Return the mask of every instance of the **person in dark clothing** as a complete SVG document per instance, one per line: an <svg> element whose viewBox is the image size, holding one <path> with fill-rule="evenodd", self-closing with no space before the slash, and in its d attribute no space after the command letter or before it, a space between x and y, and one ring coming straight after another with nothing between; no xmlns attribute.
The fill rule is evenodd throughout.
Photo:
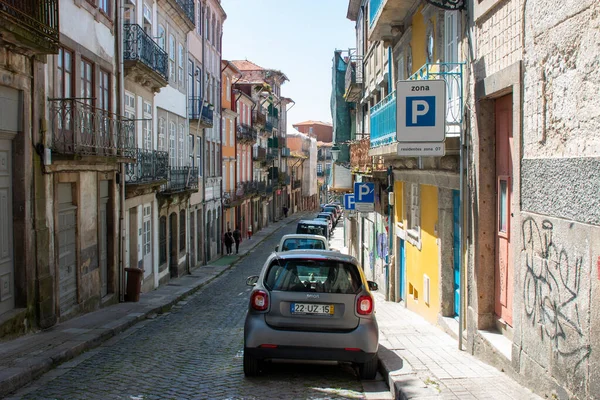
<svg viewBox="0 0 600 400"><path fill-rule="evenodd" d="M241 232L238 226L233 232L233 238L235 242L236 248L236 254L240 253L239 252L239 245L242 239L241 236Z"/></svg>
<svg viewBox="0 0 600 400"><path fill-rule="evenodd" d="M228 229L224 236L224 242L226 249L227 255L231 255L232 253L232 246L234 242L234 238L232 233L230 229Z"/></svg>
<svg viewBox="0 0 600 400"><path fill-rule="evenodd" d="M287 218L288 216L288 208L289 207L285 206L283 208L284 217Z"/></svg>

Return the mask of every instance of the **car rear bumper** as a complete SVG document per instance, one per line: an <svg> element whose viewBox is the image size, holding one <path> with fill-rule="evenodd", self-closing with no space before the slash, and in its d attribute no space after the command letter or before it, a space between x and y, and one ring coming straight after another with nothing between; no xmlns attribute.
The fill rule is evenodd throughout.
<svg viewBox="0 0 600 400"><path fill-rule="evenodd" d="M244 352L259 360L271 360L275 359L282 360L301 360L324 361L331 361L348 362L363 363L372 359L377 353L369 353L361 351L353 351L341 349L336 349L312 347L288 346L280 346L276 348L251 348L245 347Z"/></svg>
<svg viewBox="0 0 600 400"><path fill-rule="evenodd" d="M276 358L280 359L323 360L361 362L369 361L377 352L378 348L379 331L376 319L362 319L358 326L353 330L341 332L320 332L274 329L265 322L264 314L255 314L249 313L246 319L244 333L244 348L252 355L260 359ZM276 346L274 349L263 345Z"/></svg>

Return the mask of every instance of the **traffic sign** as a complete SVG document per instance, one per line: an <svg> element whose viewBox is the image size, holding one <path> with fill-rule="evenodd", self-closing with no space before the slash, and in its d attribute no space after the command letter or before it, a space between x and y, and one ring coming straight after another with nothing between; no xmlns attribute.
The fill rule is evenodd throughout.
<svg viewBox="0 0 600 400"><path fill-rule="evenodd" d="M354 194L344 194L344 209L347 210L355 210L355 198Z"/></svg>
<svg viewBox="0 0 600 400"><path fill-rule="evenodd" d="M435 142L439 143L445 141L446 105L446 82L442 80L409 80L407 81L398 81L396 90L397 98L397 130L397 142Z"/></svg>
<svg viewBox="0 0 600 400"><path fill-rule="evenodd" d="M374 191L374 183L364 182L355 182L354 187L354 193L355 207L356 211L365 212L370 212L374 211L375 194Z"/></svg>

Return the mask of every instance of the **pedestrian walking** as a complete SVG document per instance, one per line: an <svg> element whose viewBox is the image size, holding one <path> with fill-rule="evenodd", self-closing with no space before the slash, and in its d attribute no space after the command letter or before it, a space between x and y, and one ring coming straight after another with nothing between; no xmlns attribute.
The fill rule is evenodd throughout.
<svg viewBox="0 0 600 400"><path fill-rule="evenodd" d="M239 227L235 227L237 228L233 231L233 238L235 242L236 250L236 254L240 253L239 252L239 246L242 240L241 233Z"/></svg>
<svg viewBox="0 0 600 400"><path fill-rule="evenodd" d="M224 242L226 249L227 255L231 255L232 253L232 246L234 242L234 238L230 228L224 235Z"/></svg>
<svg viewBox="0 0 600 400"><path fill-rule="evenodd" d="M287 206L283 206L283 211L285 219L286 218L288 217L288 210L289 210Z"/></svg>
<svg viewBox="0 0 600 400"><path fill-rule="evenodd" d="M249 240L253 239L252 238L252 225L249 225L248 228L248 232L247 230Z"/></svg>

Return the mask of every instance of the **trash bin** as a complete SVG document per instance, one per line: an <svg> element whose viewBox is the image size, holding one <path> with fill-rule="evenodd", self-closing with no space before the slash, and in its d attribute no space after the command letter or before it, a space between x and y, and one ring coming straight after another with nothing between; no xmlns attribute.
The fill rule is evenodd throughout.
<svg viewBox="0 0 600 400"><path fill-rule="evenodd" d="M144 270L137 268L124 268L127 273L127 283L125 299L128 302L138 302L140 294L143 275Z"/></svg>

